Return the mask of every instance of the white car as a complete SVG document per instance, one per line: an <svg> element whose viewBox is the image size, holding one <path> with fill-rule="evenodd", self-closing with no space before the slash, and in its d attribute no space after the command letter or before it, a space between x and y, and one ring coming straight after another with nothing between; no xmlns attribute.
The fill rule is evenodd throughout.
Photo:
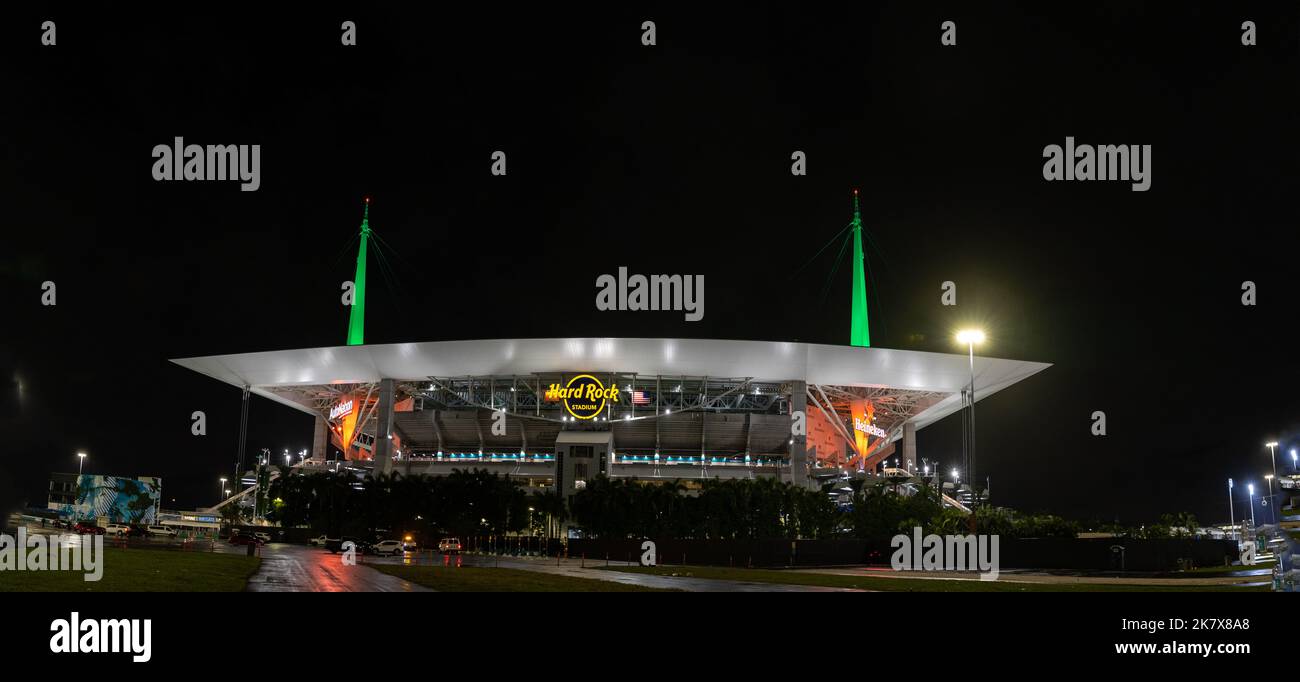
<svg viewBox="0 0 1300 682"><path fill-rule="evenodd" d="M438 552L442 554L459 554L462 549L461 541L457 538L446 537L440 540L438 544Z"/></svg>
<svg viewBox="0 0 1300 682"><path fill-rule="evenodd" d="M268 543L271 542L271 535L266 532L259 531L251 533L253 536L259 539L264 543Z"/></svg>
<svg viewBox="0 0 1300 682"><path fill-rule="evenodd" d="M130 533L130 527L123 524L108 524L106 527L105 534L112 536L124 536Z"/></svg>
<svg viewBox="0 0 1300 682"><path fill-rule="evenodd" d="M329 538L324 534L317 537L309 539L309 545L319 547L324 547Z"/></svg>
<svg viewBox="0 0 1300 682"><path fill-rule="evenodd" d="M147 531L150 536L165 536L172 537L177 535L177 530L174 528L166 526L158 526L156 525L147 527Z"/></svg>
<svg viewBox="0 0 1300 682"><path fill-rule="evenodd" d="M403 543L396 540L384 540L374 544L371 548L371 552L376 555L385 555L394 556L403 552Z"/></svg>

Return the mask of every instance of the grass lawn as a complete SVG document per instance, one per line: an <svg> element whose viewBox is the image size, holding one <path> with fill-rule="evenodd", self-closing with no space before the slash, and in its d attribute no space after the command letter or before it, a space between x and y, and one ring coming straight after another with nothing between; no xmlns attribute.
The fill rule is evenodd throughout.
<svg viewBox="0 0 1300 682"><path fill-rule="evenodd" d="M372 568L432 589L445 592L658 592L669 591L596 579L585 579L518 569L464 566L460 568L436 566L410 566L379 564L370 564Z"/></svg>
<svg viewBox="0 0 1300 682"><path fill-rule="evenodd" d="M102 579L96 582L85 582L82 572L64 571L19 572L6 570L0 572L0 592L235 592L243 590L248 579L257 571L261 558L241 555L155 549L129 549L105 547L102 558Z"/></svg>
<svg viewBox="0 0 1300 682"><path fill-rule="evenodd" d="M1224 591L1265 591L1268 587L1248 588L1228 586L1172 586L1111 583L1101 584L1064 584L1016 583L996 581L919 579L811 573L787 570L756 569L713 567L674 567L614 567L604 569L666 576L690 574L693 578L734 580L739 581L847 588L883 591L928 592L1143 592Z"/></svg>

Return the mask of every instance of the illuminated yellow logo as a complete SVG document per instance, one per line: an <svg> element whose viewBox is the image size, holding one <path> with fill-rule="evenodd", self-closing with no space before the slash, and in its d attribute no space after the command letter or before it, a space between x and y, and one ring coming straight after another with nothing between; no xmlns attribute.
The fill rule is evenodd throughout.
<svg viewBox="0 0 1300 682"><path fill-rule="evenodd" d="M548 401L563 401L566 411L576 419L587 420L597 417L606 407L608 402L619 403L620 388L613 385L607 388L594 376L585 374L572 377L563 388L557 382L550 385L543 396Z"/></svg>

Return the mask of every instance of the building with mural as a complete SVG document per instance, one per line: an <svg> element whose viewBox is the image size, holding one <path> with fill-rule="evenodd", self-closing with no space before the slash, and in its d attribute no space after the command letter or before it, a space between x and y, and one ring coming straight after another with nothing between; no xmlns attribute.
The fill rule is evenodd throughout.
<svg viewBox="0 0 1300 682"><path fill-rule="evenodd" d="M56 473L51 475L47 507L65 520L149 525L157 522L162 488L161 479L157 477L130 477L81 474Z"/></svg>

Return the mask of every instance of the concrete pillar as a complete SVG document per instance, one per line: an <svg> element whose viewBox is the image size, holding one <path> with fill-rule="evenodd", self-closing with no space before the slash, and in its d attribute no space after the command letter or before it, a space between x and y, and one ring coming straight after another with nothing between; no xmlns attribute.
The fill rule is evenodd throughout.
<svg viewBox="0 0 1300 682"><path fill-rule="evenodd" d="M807 444L807 386L805 381L796 381L792 383L790 404L792 413L792 425L794 420L794 415L802 415L804 427L799 435L792 435L792 442L790 446L790 480L794 485L805 488L810 486L806 448Z"/></svg>
<svg viewBox="0 0 1300 682"><path fill-rule="evenodd" d="M380 383L379 403L378 407L374 449L373 453L374 465L372 470L374 474L389 474L392 470L392 441L389 437L392 433L395 384L394 379L382 379Z"/></svg>
<svg viewBox="0 0 1300 682"><path fill-rule="evenodd" d="M328 422L325 418L318 415L315 419L314 434L312 447L310 455L313 462L322 464L326 461L329 442L329 426Z"/></svg>
<svg viewBox="0 0 1300 682"><path fill-rule="evenodd" d="M915 423L911 421L906 421L903 426L903 433L901 439L901 445L900 466L910 471L916 472L916 428Z"/></svg>

